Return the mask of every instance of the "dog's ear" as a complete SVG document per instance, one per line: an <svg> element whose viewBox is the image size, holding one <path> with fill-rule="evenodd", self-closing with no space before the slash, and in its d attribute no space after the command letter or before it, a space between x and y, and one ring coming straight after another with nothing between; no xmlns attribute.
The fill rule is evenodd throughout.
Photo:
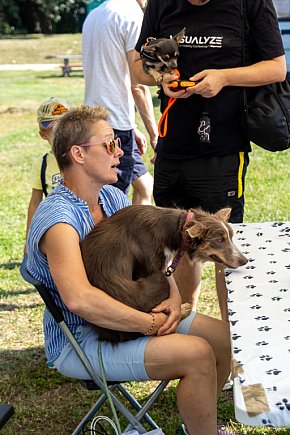
<svg viewBox="0 0 290 435"><path fill-rule="evenodd" d="M186 27L184 27L179 33L174 36L173 35L173 39L177 42L178 45L182 39L183 39L185 35Z"/></svg>
<svg viewBox="0 0 290 435"><path fill-rule="evenodd" d="M228 221L229 218L232 210L230 209L232 208L226 208L222 209L215 213L215 215L216 217L221 219L225 221Z"/></svg>
<svg viewBox="0 0 290 435"><path fill-rule="evenodd" d="M186 229L187 234L193 239L196 238L202 238L204 234L205 230L205 228L202 223L198 222L196 223L195 223L190 227Z"/></svg>
<svg viewBox="0 0 290 435"><path fill-rule="evenodd" d="M144 46L144 51L151 52L155 52L157 49L157 44L149 44L151 45Z"/></svg>

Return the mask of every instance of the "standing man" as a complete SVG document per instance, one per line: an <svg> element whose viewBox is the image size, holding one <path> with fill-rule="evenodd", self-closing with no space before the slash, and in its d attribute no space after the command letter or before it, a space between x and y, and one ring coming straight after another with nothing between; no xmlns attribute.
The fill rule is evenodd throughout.
<svg viewBox="0 0 290 435"><path fill-rule="evenodd" d="M152 178L141 158L141 154L146 153L147 145L145 136L136 128L135 119L135 104L140 114L150 138L151 146L155 149L158 137L151 95L147 86L137 84L133 76L134 50L141 28L143 13L141 7L145 6L146 0L105 0L89 14L84 23L82 35L82 51L85 82L85 104L90 106L102 105L108 108L110 112L110 123L114 130L115 135L121 139L124 155L121 159L118 182L114 184L127 194L132 180L134 180L133 186L139 189L138 202L142 201L140 194L145 190L152 189Z"/></svg>
<svg viewBox="0 0 290 435"><path fill-rule="evenodd" d="M165 111L169 98L177 98L168 113L168 131L158 141L154 175L154 198L157 205L166 207L177 206L184 208L200 207L210 212L215 212L219 209L228 206L232 207L230 222L242 222L244 207L244 189L246 172L249 159L248 154L251 150L250 143L242 129L240 120L243 112L243 87L253 87L284 80L286 75L286 66L284 52L276 14L271 0L244 1L246 26L243 28L241 1L233 0L149 0L146 9L140 37L136 47L137 52L134 71L139 82L148 85L156 85L154 79L143 71L140 54L142 46L149 37L168 38L186 28L185 35L179 46L178 68L182 79L198 82L195 86L174 93L168 86L168 81L178 77L173 76L162 81L161 110ZM219 294L222 319L227 318L225 285ZM187 280L189 299L197 300L195 288L193 281ZM188 267L183 260L175 275L188 276L183 269ZM242 65L243 37L245 52L245 66ZM217 282L221 282L222 273L217 274ZM192 269L194 280L198 267L195 271ZM217 271L222 271L220 266Z"/></svg>

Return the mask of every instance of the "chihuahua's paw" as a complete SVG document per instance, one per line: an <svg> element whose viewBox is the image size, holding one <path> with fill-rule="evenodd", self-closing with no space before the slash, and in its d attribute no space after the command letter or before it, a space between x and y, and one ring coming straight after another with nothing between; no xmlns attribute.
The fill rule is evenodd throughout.
<svg viewBox="0 0 290 435"><path fill-rule="evenodd" d="M191 314L192 310L192 305L189 303L185 303L181 305L181 319L183 319L187 317L187 316Z"/></svg>
<svg viewBox="0 0 290 435"><path fill-rule="evenodd" d="M151 68L149 70L149 74L153 77L157 84L161 83L163 78L163 75L159 72Z"/></svg>

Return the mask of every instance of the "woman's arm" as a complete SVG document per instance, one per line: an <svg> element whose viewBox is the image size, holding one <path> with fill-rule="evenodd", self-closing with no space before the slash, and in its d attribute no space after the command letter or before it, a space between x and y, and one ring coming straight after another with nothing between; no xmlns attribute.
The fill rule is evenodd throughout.
<svg viewBox="0 0 290 435"><path fill-rule="evenodd" d="M179 323L181 318L181 305L182 301L177 285L173 276L167 277L170 287L170 294L168 299L164 301L152 310L154 313L165 312L168 316L167 320L161 327L158 331L158 335L167 335L176 332Z"/></svg>
<svg viewBox="0 0 290 435"><path fill-rule="evenodd" d="M40 241L40 250L47 256L51 274L63 301L69 310L90 322L106 328L119 330L145 333L150 330L150 335L154 335L167 318L166 314L160 313L154 315L154 326L152 329L152 316L148 314L134 309L114 299L100 289L94 287L89 283L83 263L79 243L79 236L73 227L64 223L60 223L55 225L48 230Z"/></svg>

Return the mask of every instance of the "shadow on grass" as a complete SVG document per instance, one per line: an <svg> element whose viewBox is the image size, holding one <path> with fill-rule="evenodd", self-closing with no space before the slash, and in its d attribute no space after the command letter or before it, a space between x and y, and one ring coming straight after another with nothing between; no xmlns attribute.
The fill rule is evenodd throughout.
<svg viewBox="0 0 290 435"><path fill-rule="evenodd" d="M55 73L53 74L43 76L39 76L37 77L44 80L47 79L52 79L59 78L63 79L70 80L70 78L83 78L83 74L80 72L81 73L72 72L70 76L68 77L64 77L61 73L58 73L58 70L54 70Z"/></svg>
<svg viewBox="0 0 290 435"><path fill-rule="evenodd" d="M15 415L5 427L5 435L39 433L45 433L69 435L83 418L100 395L99 391L88 391L80 385L78 381L64 376L56 371L47 368L42 347L36 347L28 349L0 352L0 368L2 375L1 399L6 403L11 403L15 409ZM180 422L176 409L175 388L168 388L154 405L150 413L154 420L162 424L163 429L167 435L175 434ZM152 387L152 382L136 383L126 384L133 394L142 403ZM101 413L112 418L112 413L109 405L105 404L102 408ZM121 425L124 429L127 425L121 417Z"/></svg>
<svg viewBox="0 0 290 435"><path fill-rule="evenodd" d="M36 294L38 292L32 286L31 288L24 289L18 290L1 290L0 288L0 297L8 297L12 296L12 297L24 295Z"/></svg>
<svg viewBox="0 0 290 435"><path fill-rule="evenodd" d="M7 270L12 270L16 268L20 268L21 262L11 262L7 263L0 263L0 269Z"/></svg>
<svg viewBox="0 0 290 435"><path fill-rule="evenodd" d="M22 308L27 309L32 309L40 307L44 306L43 305L43 303L40 303L28 305L23 305L11 304L7 303L9 304L0 304L0 312L3 311L12 311L22 309Z"/></svg>
<svg viewBox="0 0 290 435"><path fill-rule="evenodd" d="M23 349L15 349L11 350L1 349L0 352L0 369L4 380L6 375L18 378L19 373L17 373L17 370L21 370L21 374L25 375L26 369L31 370L31 366L34 365L39 369L41 365L41 367L47 369L45 362L45 357L44 350L43 346L39 346L35 347L31 347Z"/></svg>

